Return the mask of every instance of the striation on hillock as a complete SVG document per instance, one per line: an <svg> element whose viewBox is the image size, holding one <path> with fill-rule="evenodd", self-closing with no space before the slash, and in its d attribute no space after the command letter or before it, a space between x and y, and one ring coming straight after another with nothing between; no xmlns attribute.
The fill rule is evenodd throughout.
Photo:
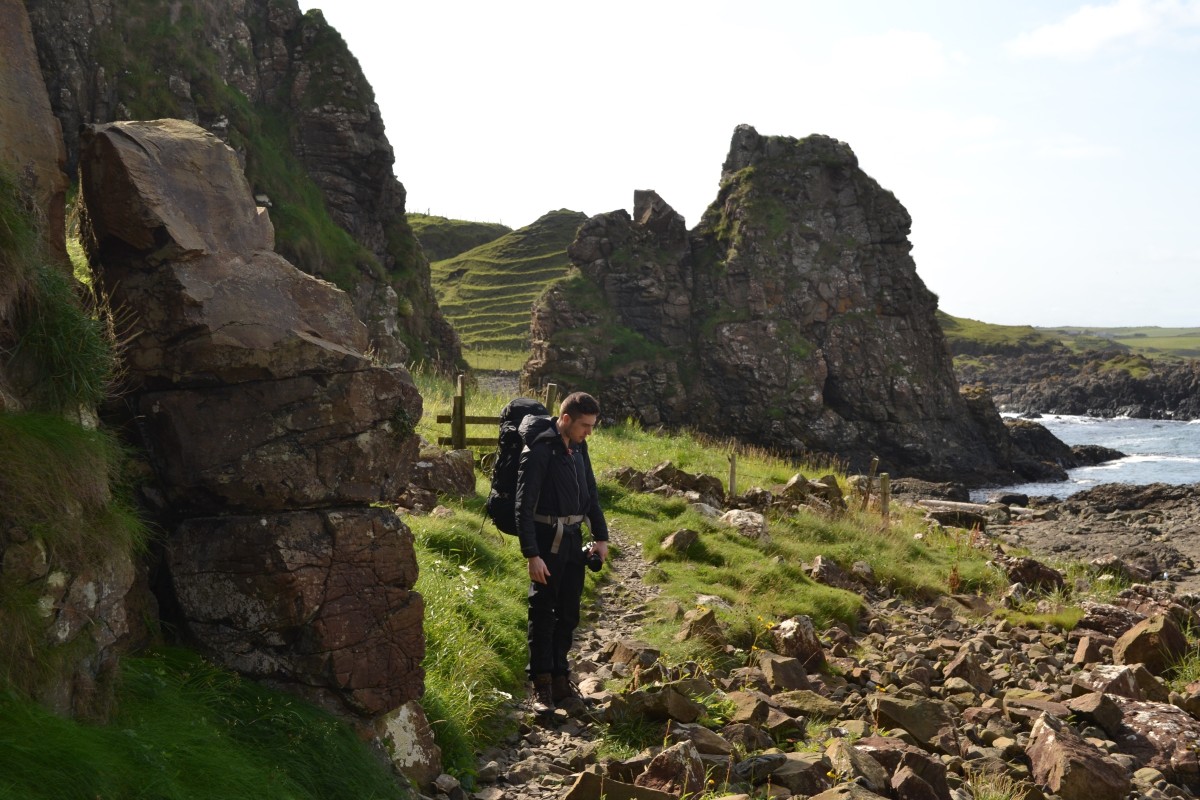
<svg viewBox="0 0 1200 800"><path fill-rule="evenodd" d="M570 265L565 251L588 216L580 212L562 209L549 212L530 224L431 265L431 274L441 308L460 336L468 362L486 352L508 354L508 361L520 362L528 352L530 335L530 308L547 285L565 275Z"/></svg>

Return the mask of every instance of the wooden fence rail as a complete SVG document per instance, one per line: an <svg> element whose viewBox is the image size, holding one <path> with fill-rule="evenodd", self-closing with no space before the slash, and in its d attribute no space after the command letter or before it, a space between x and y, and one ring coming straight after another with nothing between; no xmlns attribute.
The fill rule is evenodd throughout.
<svg viewBox="0 0 1200 800"><path fill-rule="evenodd" d="M465 376L461 374L457 378L455 394L452 398L451 414L440 414L435 418L438 424L450 423L450 436L438 436L438 445L449 445L454 449L461 449L471 446L493 446L497 444L497 431L499 424L499 416L468 415L465 388ZM551 383L546 386L543 400L549 409L553 409L559 401L557 384ZM491 429L490 436L467 437L467 425L488 425Z"/></svg>
<svg viewBox="0 0 1200 800"><path fill-rule="evenodd" d="M455 394L452 399L452 414L439 414L435 420L440 424L450 423L450 436L438 436L438 445L449 445L455 449L462 449L469 446L491 446L497 443L498 416L468 415L466 409L465 376L461 374L457 377ZM888 473L881 473L878 478L880 483L880 508L883 525L888 526L890 515L890 477ZM736 494L737 470L737 453L735 449L728 457L729 463L728 493L731 497ZM552 413L559 400L557 384L548 383L542 400ZM872 480L879 465L879 458L874 458L871 462L866 490L862 500L860 511L865 511L870 497ZM467 425L487 425L491 427L490 435L485 437L467 437Z"/></svg>

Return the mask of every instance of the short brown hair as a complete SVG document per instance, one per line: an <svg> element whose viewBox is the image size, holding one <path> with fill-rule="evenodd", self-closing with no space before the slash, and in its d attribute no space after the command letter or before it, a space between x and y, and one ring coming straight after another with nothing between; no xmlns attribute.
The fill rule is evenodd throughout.
<svg viewBox="0 0 1200 800"><path fill-rule="evenodd" d="M597 400L589 394L584 392L574 392L566 397L560 404L560 413L575 418L584 415L600 415L600 406Z"/></svg>

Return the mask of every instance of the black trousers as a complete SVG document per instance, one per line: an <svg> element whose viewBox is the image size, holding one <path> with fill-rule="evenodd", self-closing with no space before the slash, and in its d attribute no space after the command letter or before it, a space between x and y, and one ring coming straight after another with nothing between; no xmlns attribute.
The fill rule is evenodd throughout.
<svg viewBox="0 0 1200 800"><path fill-rule="evenodd" d="M577 525L565 530L558 554L551 554L547 546L541 555L551 573L545 585L530 581L527 636L529 651L528 675L531 679L538 674L569 675L569 666L567 657L573 643L573 636L580 618L580 603L584 585L585 567L581 553L581 532Z"/></svg>

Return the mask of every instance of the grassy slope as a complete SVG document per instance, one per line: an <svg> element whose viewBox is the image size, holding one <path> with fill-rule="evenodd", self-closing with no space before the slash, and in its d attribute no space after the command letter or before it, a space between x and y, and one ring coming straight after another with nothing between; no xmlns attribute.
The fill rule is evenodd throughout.
<svg viewBox="0 0 1200 800"><path fill-rule="evenodd" d="M578 212L560 210L546 214L534 223L452 258L431 264L431 276L441 309L457 330L462 341L466 360L474 366L481 366L480 357L500 356L510 370L519 368L528 355L530 314L533 302L549 283L565 274L570 264L565 251L586 216Z"/></svg>
<svg viewBox="0 0 1200 800"><path fill-rule="evenodd" d="M852 513L833 518L811 512L772 518L770 525L771 545L760 546L695 513L681 499L629 492L612 480L601 478L600 488L610 525L656 564L646 578L663 586L662 599L694 608L698 594L719 595L729 606L716 610L742 660L774 623L795 614L809 614L821 629L839 620L854 625L861 602L857 595L812 583L802 572L801 563L821 554L847 566L860 559L870 562L880 580L904 596L927 596L948 591L952 573L966 591L998 586L998 578L981 551L942 533L913 538L924 526L904 513L884 532L876 515ZM464 777L473 769L473 752L506 734L498 708L503 694L523 691L525 569L514 539L501 535L483 521L482 508L488 478L479 473L476 498L448 502L449 515L411 518L422 573L418 585L427 602L426 628L428 640L426 705L450 771ZM667 459L686 471L726 476L730 445L685 434L665 435L623 425L599 429L590 442L597 472L624 465L646 470ZM739 486L776 487L800 470L813 478L825 472L751 449L739 449ZM728 666L730 656L672 640L679 623L655 606L645 634L673 660L696 659ZM446 432L432 420L450 409L450 382L431 375L416 375L427 408L417 431L428 440ZM702 533L701 540L682 556L662 551L661 541L671 533L686 526ZM495 414L510 398L479 391L468 391L468 414Z"/></svg>
<svg viewBox="0 0 1200 800"><path fill-rule="evenodd" d="M512 231L510 227L497 223L488 223L449 219L445 217L408 212L407 216L409 224L420 243L428 259L432 262L453 258L467 251L488 243Z"/></svg>
<svg viewBox="0 0 1200 800"><path fill-rule="evenodd" d="M955 317L939 311L938 318L952 353L967 356L985 354L1015 355L1025 352L1050 352L1061 347L1076 352L1099 349L1121 350L1131 355L1140 355L1149 358L1200 358L1200 328L1120 327L1107 328L1008 326Z"/></svg>
<svg viewBox="0 0 1200 800"><path fill-rule="evenodd" d="M0 798L16 800L78 800L134 798L281 800L359 800L409 797L375 755L365 748L351 728L323 712L288 695L269 690L212 666L188 651L172 650L124 659L116 715L108 725L93 725L57 717L16 694L0 689Z"/></svg>

